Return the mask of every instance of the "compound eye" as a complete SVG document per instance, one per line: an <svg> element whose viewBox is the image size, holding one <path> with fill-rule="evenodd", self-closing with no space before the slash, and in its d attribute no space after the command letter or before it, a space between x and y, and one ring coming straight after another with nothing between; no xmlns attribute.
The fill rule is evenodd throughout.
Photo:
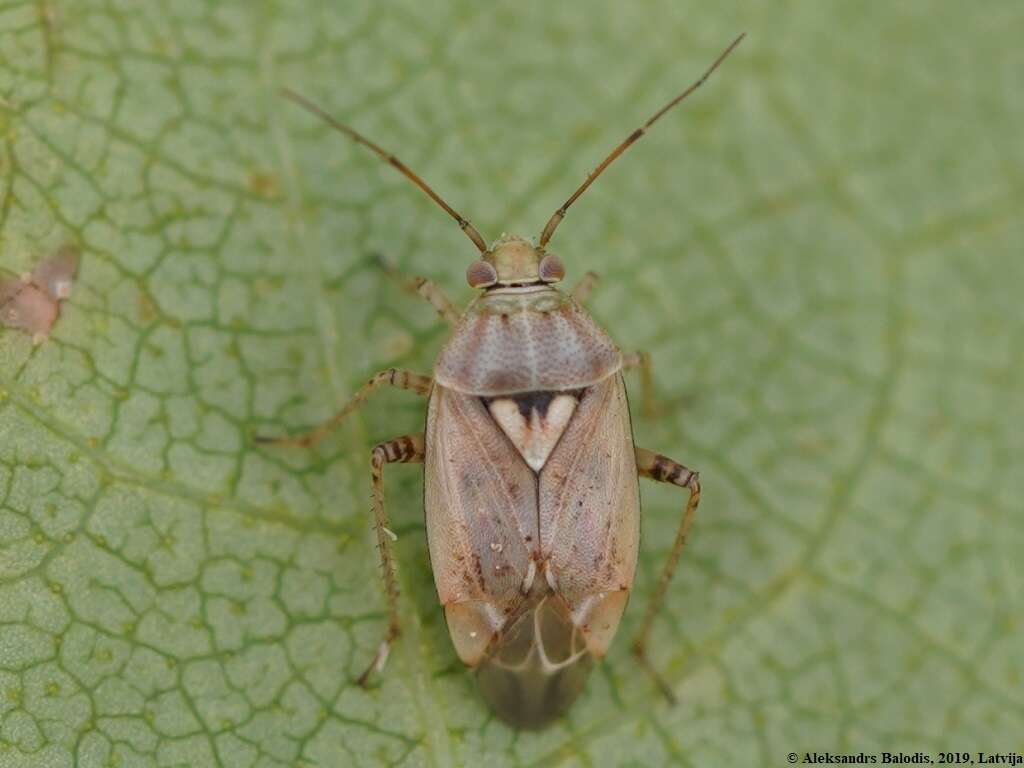
<svg viewBox="0 0 1024 768"><path fill-rule="evenodd" d="M565 268L561 259L557 256L553 254L546 254L540 262L538 272L540 280L546 283L552 283L557 282L563 279L565 275Z"/></svg>
<svg viewBox="0 0 1024 768"><path fill-rule="evenodd" d="M466 278L470 287L475 288L485 288L493 285L497 282L498 276L494 266L487 262L482 260L477 260L468 267L466 273Z"/></svg>

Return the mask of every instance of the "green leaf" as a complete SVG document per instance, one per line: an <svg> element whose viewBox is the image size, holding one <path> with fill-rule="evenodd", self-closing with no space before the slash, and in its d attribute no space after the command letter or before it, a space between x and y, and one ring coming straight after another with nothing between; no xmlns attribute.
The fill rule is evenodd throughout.
<svg viewBox="0 0 1024 768"><path fill-rule="evenodd" d="M0 766L527 766L784 765L789 751L1024 750L1022 513L1024 156L1019 2L929 2L690 7L667 0L637 3L403 3L9 0L0 4L0 268L19 274L66 241L83 249L78 281L49 342L36 347L16 330L0 333ZM553 242L573 278L592 268L604 278L590 306L624 348L651 351L664 415L634 420L638 442L701 469L706 493L650 650L681 702L669 708L631 660L627 643L673 537L684 498L671 488L644 487L642 566L620 638L567 719L540 733L515 734L490 715L452 649L430 579L417 468L387 469L406 629L378 685L368 692L352 685L384 631L385 609L369 524L368 450L376 441L421 429L424 406L408 393L383 393L314 452L253 447L253 433L294 431L325 418L373 371L393 365L427 371L446 334L428 306L405 294L376 267L375 253L467 300L462 274L475 252L452 222L392 170L276 95L280 85L296 87L401 156L490 238L505 230L533 235L604 153L699 72L741 30L750 36L703 90L638 143L575 205Z"/></svg>

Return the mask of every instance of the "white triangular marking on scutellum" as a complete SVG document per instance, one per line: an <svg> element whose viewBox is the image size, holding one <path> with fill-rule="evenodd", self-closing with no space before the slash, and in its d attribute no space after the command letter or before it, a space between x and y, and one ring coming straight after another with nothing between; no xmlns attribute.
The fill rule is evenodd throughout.
<svg viewBox="0 0 1024 768"><path fill-rule="evenodd" d="M568 394L558 394L552 398L543 417L535 408L531 409L527 417L522 414L517 403L512 398L498 398L490 402L488 407L492 416L530 467L536 472L540 472L571 419L578 402L576 398Z"/></svg>

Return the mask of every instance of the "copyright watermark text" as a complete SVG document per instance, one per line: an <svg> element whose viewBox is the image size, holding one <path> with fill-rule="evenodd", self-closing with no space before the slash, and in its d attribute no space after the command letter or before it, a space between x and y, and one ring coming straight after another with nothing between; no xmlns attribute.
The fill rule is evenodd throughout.
<svg viewBox="0 0 1024 768"><path fill-rule="evenodd" d="M811 751L809 752L788 752L787 759L788 764L811 764L820 765L837 764L870 765L951 765L1010 766L1024 766L1024 754L1017 752L988 752L984 751L964 752L891 752L885 751L874 753L860 752L850 753Z"/></svg>

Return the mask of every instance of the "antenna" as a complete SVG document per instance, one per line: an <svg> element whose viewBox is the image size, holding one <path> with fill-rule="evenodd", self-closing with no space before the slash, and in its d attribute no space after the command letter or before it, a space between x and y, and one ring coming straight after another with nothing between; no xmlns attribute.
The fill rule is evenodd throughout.
<svg viewBox="0 0 1024 768"><path fill-rule="evenodd" d="M473 225L453 208L420 177L399 159L347 125L337 120L307 98L288 88L282 88L281 92L284 97L297 104L316 116L357 143L366 147L395 168L425 193L457 222L459 226L472 241L482 254L488 250L486 243Z"/></svg>
<svg viewBox="0 0 1024 768"><path fill-rule="evenodd" d="M551 217L542 231L539 241L539 247L543 248L550 239L566 214L568 209L590 186L604 171L609 165L645 134L648 129L660 118L701 86L745 37L746 33L742 33L722 52L700 78L656 112L640 127L635 130L624 140L589 174L587 178Z"/></svg>

